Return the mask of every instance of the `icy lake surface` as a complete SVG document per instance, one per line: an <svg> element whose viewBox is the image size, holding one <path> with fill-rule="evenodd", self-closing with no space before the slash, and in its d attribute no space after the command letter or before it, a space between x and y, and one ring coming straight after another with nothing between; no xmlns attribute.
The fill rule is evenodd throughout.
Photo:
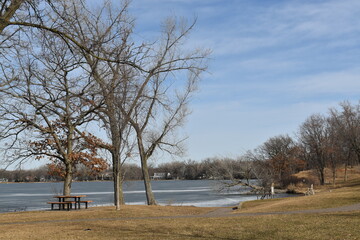
<svg viewBox="0 0 360 240"><path fill-rule="evenodd" d="M253 200L258 197L255 195L250 195L238 194L247 190L241 187L236 187L230 190L219 191L222 182L214 180L172 180L170 181L152 181L152 188L157 202L161 205L176 205L206 207L211 207L234 206L243 201ZM16 183L0 184L0 212L27 211L49 209L48 201L54 201L53 195L62 194L62 182L57 183ZM89 200L95 201L91 206L105 206L113 204L113 182L74 182L72 185L72 194L85 194ZM124 195L126 204L131 204L144 205L146 202L144 187L142 181L132 181L124 183ZM287 195L282 194L275 197L283 197Z"/></svg>

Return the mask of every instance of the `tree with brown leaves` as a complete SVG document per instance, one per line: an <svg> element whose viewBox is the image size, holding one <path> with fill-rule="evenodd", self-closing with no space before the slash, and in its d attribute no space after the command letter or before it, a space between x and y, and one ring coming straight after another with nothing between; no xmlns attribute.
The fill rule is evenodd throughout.
<svg viewBox="0 0 360 240"><path fill-rule="evenodd" d="M90 166L95 169L99 166L99 170L105 167L106 163L98 157L95 145L83 140L79 132L84 131L85 125L94 120L94 112L101 107L102 101L94 95L94 86L88 77L82 75L78 60L73 55L67 45L48 35L39 35L40 42L33 42L29 45L25 55L19 50L15 67L17 71L15 77L8 81L7 87L1 90L1 104L0 108L2 120L1 124L2 130L2 139L8 143L6 153L9 163L29 160L35 157L46 158L55 163L59 164L63 167L64 183L63 193L68 196L71 191L71 186L74 167L78 162Z"/></svg>

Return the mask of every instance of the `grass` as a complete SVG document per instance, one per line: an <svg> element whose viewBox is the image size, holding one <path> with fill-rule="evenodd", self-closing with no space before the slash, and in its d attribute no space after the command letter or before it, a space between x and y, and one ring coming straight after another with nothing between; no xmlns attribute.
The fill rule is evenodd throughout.
<svg viewBox="0 0 360 240"><path fill-rule="evenodd" d="M0 214L0 225L6 223L38 222L57 220L81 220L86 219L90 220L102 218L102 219L111 218L121 218L121 219L138 217L139 218L172 216L185 215L199 215L213 210L214 208L181 207L169 206L170 207L154 206L142 206L126 205L119 211L114 210L114 207L95 207L78 211L44 211L22 212Z"/></svg>
<svg viewBox="0 0 360 240"><path fill-rule="evenodd" d="M252 201L246 202L242 204L238 212L245 212L249 213L260 212L281 212L297 210L309 209L313 209L330 208L353 204L360 203L360 179L350 181L349 184L355 186L349 187L345 187L326 190L319 192L312 196L305 196L288 198L276 199L271 199Z"/></svg>
<svg viewBox="0 0 360 240"><path fill-rule="evenodd" d="M343 182L341 178L337 179L337 185L328 184L324 186L315 186L316 194L312 196L305 196L289 198L273 199L250 201L243 203L237 212L251 213L262 212L281 212L298 210L330 208L360 203L360 174L352 174L350 180Z"/></svg>
<svg viewBox="0 0 360 240"><path fill-rule="evenodd" d="M119 239L263 239L360 239L360 211L307 214L267 215L241 216L231 215L227 217L216 217L208 218L203 215L217 208L206 208L166 206L132 206L128 205L117 211L110 207L91 208L78 211L45 211L10 213L0 214L0 239ZM310 196L294 198L252 201L243 204L243 208L237 211L247 213L282 211L332 207L360 203L360 177L334 188L325 187L314 196Z"/></svg>
<svg viewBox="0 0 360 240"><path fill-rule="evenodd" d="M216 239L360 239L360 211L350 213L316 214L277 215L245 217L207 218L179 218L167 219L109 220L88 221L32 224L26 222L22 224L0 226L0 239L101 239ZM164 211L168 208L164 206Z"/></svg>

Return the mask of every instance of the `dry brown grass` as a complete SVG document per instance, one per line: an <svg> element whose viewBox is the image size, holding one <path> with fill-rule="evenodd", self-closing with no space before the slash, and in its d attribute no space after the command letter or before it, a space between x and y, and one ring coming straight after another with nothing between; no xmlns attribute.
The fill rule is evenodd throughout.
<svg viewBox="0 0 360 240"><path fill-rule="evenodd" d="M206 208L190 207L167 206L166 208L161 206L143 206L125 205L120 211L116 211L113 207L96 207L75 211L38 211L28 212L8 213L0 214L0 223L17 222L37 222L53 220L71 220L78 219L76 220L86 219L90 220L95 219L117 218L121 219L139 217L137 218L154 217L188 215L197 215L206 213L213 210L215 208Z"/></svg>
<svg viewBox="0 0 360 240"><path fill-rule="evenodd" d="M202 215L217 208L178 207L172 206L124 206L121 211L116 211L111 207L91 208L87 210L73 211L45 211L12 213L0 214L0 239L79 239L212 239L360 239L360 211L331 213L304 214L252 216L241 216L215 217L209 218ZM339 184L337 188L327 186L314 196L282 199L252 201L244 204L240 212L267 212L332 207L351 204L360 202L360 178L345 183Z"/></svg>
<svg viewBox="0 0 360 240"><path fill-rule="evenodd" d="M251 201L246 202L242 204L240 209L236 212L244 212L248 213L253 212L281 212L297 210L314 209L330 208L353 204L360 203L360 178L358 174L353 174L352 179L346 182L339 182L335 187L331 184L332 185L319 186L315 186L315 190L316 194L312 196L304 196L287 198L277 199L271 199Z"/></svg>
<svg viewBox="0 0 360 240"><path fill-rule="evenodd" d="M279 215L244 217L208 218L183 218L161 219L113 220L84 221L72 222L50 223L32 224L28 223L12 225L0 225L0 239L140 239L249 239L360 239L360 211L351 213L317 214ZM165 211L169 207L163 207Z"/></svg>
<svg viewBox="0 0 360 240"><path fill-rule="evenodd" d="M299 192L305 192L309 186L309 183L313 183L316 185L317 189L318 192L322 190L327 190L336 187L343 187L341 186L348 184L344 181L345 179L345 169L343 168L338 168L336 171L335 185L334 187L333 180L332 171L329 169L325 169L325 185L320 187L318 177L315 170L312 170L302 171L296 174L294 174L294 176L302 179L306 179L307 184L300 183L296 184L296 190ZM360 166L355 166L350 168L350 166L347 170L347 180L349 181L360 178Z"/></svg>

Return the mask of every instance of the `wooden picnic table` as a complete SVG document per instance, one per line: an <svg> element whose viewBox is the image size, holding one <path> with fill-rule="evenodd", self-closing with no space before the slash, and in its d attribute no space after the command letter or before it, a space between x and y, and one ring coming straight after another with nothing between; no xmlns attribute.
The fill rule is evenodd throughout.
<svg viewBox="0 0 360 240"><path fill-rule="evenodd" d="M58 198L58 202L49 202L47 203L52 204L52 209L54 209L53 207L55 204L59 205L59 210L61 209L65 209L66 206L68 211L69 210L72 209L72 204L74 204L76 210L81 208L81 205L79 204L84 203L87 209L88 207L88 203L93 202L94 201L88 200L82 200L80 199L88 196L84 195L57 195L59 196L54 196L54 198ZM70 199L72 200L69 200Z"/></svg>

